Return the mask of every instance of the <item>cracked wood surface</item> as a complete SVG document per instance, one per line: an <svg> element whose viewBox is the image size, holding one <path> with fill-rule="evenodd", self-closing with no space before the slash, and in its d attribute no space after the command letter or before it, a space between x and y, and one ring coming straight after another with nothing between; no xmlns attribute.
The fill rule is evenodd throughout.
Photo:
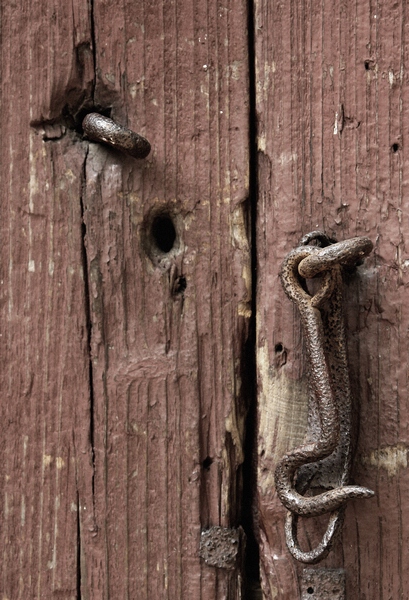
<svg viewBox="0 0 409 600"><path fill-rule="evenodd" d="M258 499L263 587L266 600L293 600L300 597L300 574L303 568L287 553L284 536L284 510L275 494L273 472L283 453L301 443L305 433L308 394L299 316L281 289L277 273L284 258L306 232L321 229L340 240L359 235L369 236L375 245L374 254L344 283L352 390L359 405L359 438L353 475L356 481L376 491L373 500L357 500L348 504L342 538L321 566L346 568L347 599L406 598L409 592L408 563L409 522L407 518L409 476L406 453L409 445L407 371L409 313L406 292L408 285L408 151L405 129L409 114L408 57L409 21L405 2L284 2L257 0L255 14L259 192L257 234L258 275L257 322L258 414ZM300 538L305 550L318 544L326 525L323 518L306 520L300 527Z"/></svg>
<svg viewBox="0 0 409 600"><path fill-rule="evenodd" d="M246 2L218 1L126 2L114 8L111 2L26 3L19 1L2 5L1 168L1 412L0 539L2 551L0 594L5 598L168 598L235 599L240 597L240 572L209 568L198 558L200 527L239 525L246 387L245 383L251 280L248 240L248 74ZM285 552L282 509L274 494L272 475L277 458L304 438L307 394L298 319L276 278L281 260L305 232L319 227L341 239L364 233L376 243L375 255L346 284L351 380L361 407L355 480L376 490L376 500L355 502L348 507L343 537L324 565L346 568L348 595L362 599L408 596L408 528L405 516L408 487L407 311L407 152L404 127L408 113L407 66L408 15L405 3L282 3L257 0L255 8L256 76L258 131L258 331L257 352L259 387L258 498L263 586L266 600L299 598L300 567ZM153 151L144 163L83 140L79 123L89 109L100 109L149 138ZM156 216L172 218L177 236L174 249L163 257L149 233ZM306 545L319 539L323 524L314 520L301 530L301 538Z"/></svg>
<svg viewBox="0 0 409 600"><path fill-rule="evenodd" d="M239 570L217 570L204 564L198 555L201 528L213 525L232 526L239 524L244 422L247 401L242 383L251 299L251 280L248 238L248 105L247 8L245 2L161 2L89 3L52 1L45 3L6 3L2 8L2 132L1 275L2 417L0 499L2 552L0 594L3 598L166 598L239 599L242 578ZM113 118L148 137L153 151L144 163L82 139L79 126L83 114L93 108L109 110ZM173 220L177 236L173 250L163 257L148 232L157 212Z"/></svg>

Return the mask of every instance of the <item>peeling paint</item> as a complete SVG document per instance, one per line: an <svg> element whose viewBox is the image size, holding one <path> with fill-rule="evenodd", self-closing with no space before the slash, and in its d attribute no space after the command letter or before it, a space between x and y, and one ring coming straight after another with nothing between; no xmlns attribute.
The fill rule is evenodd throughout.
<svg viewBox="0 0 409 600"><path fill-rule="evenodd" d="M137 94L137 85L135 84L129 84L128 86L128 90L132 98L135 99Z"/></svg>
<svg viewBox="0 0 409 600"><path fill-rule="evenodd" d="M46 468L48 466L52 463L53 457L50 455L46 455L48 454L44 455L43 456L43 464Z"/></svg>
<svg viewBox="0 0 409 600"><path fill-rule="evenodd" d="M228 431L231 435L231 437L237 453L237 460L240 465L244 460L243 448L245 415L237 415L237 412L234 407L226 419L225 424L226 431ZM226 459L226 465L230 465L230 460Z"/></svg>
<svg viewBox="0 0 409 600"><path fill-rule="evenodd" d="M288 377L284 369L278 369L270 362L269 349L266 340L263 345L258 348L257 361L261 382L259 396L259 453L260 457L259 466L259 482L261 494L269 494L274 486L274 466L285 452L299 445L303 442L306 432L308 415L308 386L305 380L295 380Z"/></svg>
<svg viewBox="0 0 409 600"><path fill-rule="evenodd" d="M246 318L250 318L252 314L251 306L249 302L240 301L238 305L238 315Z"/></svg>
<svg viewBox="0 0 409 600"><path fill-rule="evenodd" d="M230 70L231 78L234 80L238 81L240 80L241 72L243 68L243 62L241 61L234 61L229 65L228 69Z"/></svg>
<svg viewBox="0 0 409 600"><path fill-rule="evenodd" d="M246 228L244 213L245 208L242 202L233 210L231 218L231 234L234 248L238 248L241 252L242 260L242 278L244 282L245 290L244 298L243 296L238 304L238 311L239 315L249 318L251 314L250 304L252 295L252 278L249 243Z"/></svg>
<svg viewBox="0 0 409 600"><path fill-rule="evenodd" d="M335 135L339 134L338 133L338 112L336 112L335 115L335 119L333 133Z"/></svg>
<svg viewBox="0 0 409 600"><path fill-rule="evenodd" d="M266 135L263 133L259 133L259 134L257 137L257 147L260 152L266 152Z"/></svg>
<svg viewBox="0 0 409 600"><path fill-rule="evenodd" d="M408 459L407 461L408 448L402 444L398 444L395 446L384 446L373 451L368 455L362 456L361 461L364 465L386 470L390 477L396 476L400 470L408 467Z"/></svg>
<svg viewBox="0 0 409 600"><path fill-rule="evenodd" d="M61 469L65 466L65 462L63 458L61 457L57 457L56 460L56 465L57 469Z"/></svg>

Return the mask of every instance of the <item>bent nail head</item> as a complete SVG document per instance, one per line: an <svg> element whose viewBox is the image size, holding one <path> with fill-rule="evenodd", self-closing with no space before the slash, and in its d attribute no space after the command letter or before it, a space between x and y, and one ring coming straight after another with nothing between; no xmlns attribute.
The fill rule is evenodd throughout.
<svg viewBox="0 0 409 600"><path fill-rule="evenodd" d="M146 158L151 149L151 145L147 139L127 128L118 124L111 119L97 113L88 113L82 123L83 130L87 137L92 141L106 144L127 154L135 158L141 159Z"/></svg>

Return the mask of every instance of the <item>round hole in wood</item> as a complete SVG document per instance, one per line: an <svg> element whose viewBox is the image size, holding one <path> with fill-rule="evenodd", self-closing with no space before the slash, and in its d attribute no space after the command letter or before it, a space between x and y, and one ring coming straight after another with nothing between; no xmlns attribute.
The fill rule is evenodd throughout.
<svg viewBox="0 0 409 600"><path fill-rule="evenodd" d="M212 464L213 464L213 459L210 457L208 456L203 460L202 465L203 469L209 470Z"/></svg>
<svg viewBox="0 0 409 600"><path fill-rule="evenodd" d="M161 207L154 207L145 217L142 223L141 230L141 240L143 249L154 265L162 269L167 270L174 262L175 258L183 249L182 235L183 227L183 220L180 214L176 212L175 207L163 206ZM180 288L183 288L183 279L180 283ZM172 290L174 293L183 289L179 290Z"/></svg>
<svg viewBox="0 0 409 600"><path fill-rule="evenodd" d="M156 245L157 249L164 253L169 253L172 249L176 240L177 234L172 218L167 214L161 214L154 218L151 227L151 235L155 245Z"/></svg>

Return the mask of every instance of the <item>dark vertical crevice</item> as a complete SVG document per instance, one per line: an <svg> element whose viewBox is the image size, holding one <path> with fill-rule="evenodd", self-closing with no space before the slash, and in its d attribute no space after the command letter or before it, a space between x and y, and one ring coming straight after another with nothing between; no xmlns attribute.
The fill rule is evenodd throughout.
<svg viewBox="0 0 409 600"><path fill-rule="evenodd" d="M93 376L92 353L91 349L92 335L91 305L88 262L86 243L86 228L84 199L86 188L86 167L88 155L88 148L84 158L81 176L81 194L80 199L81 221L81 256L84 286L84 306L87 337L88 367L89 391L89 438L92 466L92 478L91 487L93 500L95 496L94 483L95 479L94 474L95 462L94 439L94 397ZM77 587L76 594L77 600L82 600L82 545L81 522L81 505L79 492L77 493ZM94 10L94 0L89 0L90 32L92 49L94 72L94 76L91 94L92 104L94 102L96 83L96 44Z"/></svg>
<svg viewBox="0 0 409 600"><path fill-rule="evenodd" d="M89 392L90 396L89 407L90 411L89 418L89 438L91 453L92 465L94 470L94 398L93 375L93 368L91 347L92 335L91 305L88 261L86 245L86 227L85 216L84 197L86 181L86 164L88 155L88 151L83 164L82 181L82 191L80 199L81 212L82 244L81 253L82 251L82 263L84 283L84 304L87 332L88 367L89 369ZM94 498L94 475L92 481L92 493Z"/></svg>
<svg viewBox="0 0 409 600"><path fill-rule="evenodd" d="M77 556L76 560L77 564L77 590L76 596L77 600L82 600L81 583L82 579L81 566L81 555L82 551L81 544L81 536L80 513L80 506L79 493L77 490Z"/></svg>
<svg viewBox="0 0 409 600"><path fill-rule="evenodd" d="M90 14L90 19L91 39L93 59L94 71L94 77L92 93L92 100L95 104L95 98L96 80L97 72L96 74L97 66L96 43L95 21L94 14L94 0L89 0Z"/></svg>
<svg viewBox="0 0 409 600"><path fill-rule="evenodd" d="M248 35L249 101L249 193L250 201L249 206L251 250L252 285L252 315L251 319L249 341L245 358L248 392L250 399L246 424L245 459L243 467L243 492L242 505L243 509L242 522L247 537L245 563L245 573L246 579L245 600L255 600L261 597L259 562L259 550L255 519L257 452L257 387L256 354L257 262L257 241L256 230L258 187L256 93L255 16L254 18L255 6L254 0L248 0Z"/></svg>

